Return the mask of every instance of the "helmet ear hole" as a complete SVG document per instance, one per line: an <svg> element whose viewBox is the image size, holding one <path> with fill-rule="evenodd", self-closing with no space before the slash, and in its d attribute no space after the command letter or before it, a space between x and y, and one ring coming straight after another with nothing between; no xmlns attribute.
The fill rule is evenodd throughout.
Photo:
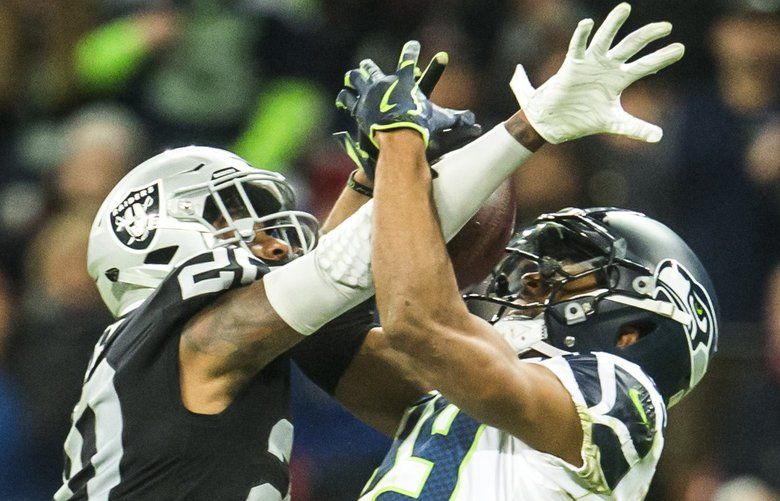
<svg viewBox="0 0 780 501"><path fill-rule="evenodd" d="M107 270L106 269L105 275L108 280L112 282L117 282L119 274L119 270L115 267L114 267Z"/></svg>
<svg viewBox="0 0 780 501"><path fill-rule="evenodd" d="M651 321L641 321L639 322L633 322L622 325L619 330L615 343L616 346L621 347L629 346L635 343L653 331L657 326Z"/></svg>

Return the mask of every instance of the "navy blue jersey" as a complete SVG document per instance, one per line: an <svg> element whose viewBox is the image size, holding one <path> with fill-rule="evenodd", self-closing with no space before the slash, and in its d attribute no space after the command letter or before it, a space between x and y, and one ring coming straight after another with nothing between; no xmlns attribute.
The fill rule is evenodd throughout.
<svg viewBox="0 0 780 501"><path fill-rule="evenodd" d="M595 500L641 500L646 495L662 450L666 412L662 398L651 379L636 365L612 354L611 353L575 354L545 359L524 359L518 363L538 363L552 371L567 390L578 413L583 433L581 453L583 466L577 467L553 455L539 451L507 432L477 421L436 392L432 392L408 408L398 428L392 447L363 490L359 501L448 500L458 501Z"/></svg>

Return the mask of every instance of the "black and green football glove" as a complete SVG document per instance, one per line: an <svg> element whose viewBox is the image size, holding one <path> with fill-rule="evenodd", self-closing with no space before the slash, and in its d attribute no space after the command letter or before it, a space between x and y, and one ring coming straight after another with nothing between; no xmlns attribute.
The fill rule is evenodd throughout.
<svg viewBox="0 0 780 501"><path fill-rule="evenodd" d="M411 41L404 45L395 74L386 75L370 60L362 61L359 68L348 72L345 76L345 88L340 92L336 102L337 107L349 112L358 122L359 140L355 141L346 131L335 134L351 159L366 172L369 178L373 179L378 152L373 137L376 131L397 128L411 128L419 131L427 145L426 154L431 162L446 153L467 144L481 134L481 126L475 123L475 117L471 111L442 108L429 101L425 94L431 93L447 62L446 52L437 54L419 78L420 72L416 65L419 54L419 42Z"/></svg>
<svg viewBox="0 0 780 501"><path fill-rule="evenodd" d="M345 76L345 88L339 94L336 102L337 106L350 112L357 122L359 130L369 138L376 147L375 135L377 131L399 128L409 128L419 131L427 147L430 134L431 104L419 88L415 76L420 48L418 41L410 41L404 45L395 73L386 76L377 65L369 59L361 61L359 68L347 72Z"/></svg>

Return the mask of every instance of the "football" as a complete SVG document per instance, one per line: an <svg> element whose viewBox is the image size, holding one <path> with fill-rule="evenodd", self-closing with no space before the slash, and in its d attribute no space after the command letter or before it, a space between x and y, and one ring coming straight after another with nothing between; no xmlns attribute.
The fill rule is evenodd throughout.
<svg viewBox="0 0 780 501"><path fill-rule="evenodd" d="M447 245L454 268L459 288L463 290L481 282L504 254L505 247L511 236L514 227L516 211L516 198L513 179L510 177L499 187L460 231Z"/></svg>

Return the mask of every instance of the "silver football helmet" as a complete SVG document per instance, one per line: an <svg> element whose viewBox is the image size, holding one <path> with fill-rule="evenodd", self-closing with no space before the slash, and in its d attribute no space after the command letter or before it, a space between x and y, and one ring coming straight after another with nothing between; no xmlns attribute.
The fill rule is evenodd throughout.
<svg viewBox="0 0 780 501"><path fill-rule="evenodd" d="M295 200L293 191L282 175L252 167L239 157L227 151L207 147L191 146L166 151L138 165L119 182L103 202L92 225L88 250L88 272L94 280L107 307L118 318L140 305L179 263L201 252L228 245L242 246L248 250L258 229L288 245L291 259L309 251L316 245L318 224L313 215L294 210ZM269 261L270 266L284 263Z"/></svg>

